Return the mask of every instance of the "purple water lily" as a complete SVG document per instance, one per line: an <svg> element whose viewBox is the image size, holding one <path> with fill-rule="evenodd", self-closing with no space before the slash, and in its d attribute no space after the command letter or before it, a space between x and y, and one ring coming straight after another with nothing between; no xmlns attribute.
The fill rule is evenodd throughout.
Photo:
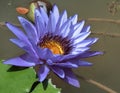
<svg viewBox="0 0 120 93"><path fill-rule="evenodd" d="M77 79L72 71L73 68L77 68L80 66L90 66L93 64L82 60L84 58L85 58L102 54L102 52L92 51L90 50L90 46L95 43L98 39L99 38L87 38L91 32L90 31L90 26L84 26L85 22L86 21L76 22L78 21L78 17L77 15L67 18L67 12L63 10L63 13L59 14L58 6L54 5L52 11L50 11L50 15L48 16L46 12L45 12L43 8L37 9L35 9L35 20L34 24L22 17L18 17L19 20L21 24L25 31L25 33L19 28L9 23L6 23L7 27L15 34L17 38L13 38L9 40L24 50L26 52L23 55L4 61L4 64L8 64L16 66L25 67L34 67L35 70L39 80L41 82L45 80L50 71L52 71L59 77L68 83L74 86L79 87L80 87L79 81Z"/></svg>

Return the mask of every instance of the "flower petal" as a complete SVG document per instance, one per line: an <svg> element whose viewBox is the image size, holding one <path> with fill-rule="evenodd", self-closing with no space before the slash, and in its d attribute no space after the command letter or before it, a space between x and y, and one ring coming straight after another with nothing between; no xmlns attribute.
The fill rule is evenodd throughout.
<svg viewBox="0 0 120 93"><path fill-rule="evenodd" d="M59 11L57 6L55 5L54 4L52 12L55 18L55 22L56 20L55 24L56 23L58 22L59 16Z"/></svg>
<svg viewBox="0 0 120 93"><path fill-rule="evenodd" d="M82 54L82 53L87 51L91 48L89 47L78 47L80 48L76 47L73 49L72 50L70 53L70 54L75 55Z"/></svg>
<svg viewBox="0 0 120 93"><path fill-rule="evenodd" d="M35 63L36 64L43 64L43 62L38 59L37 58L32 56L27 53L24 54L19 57L22 58L24 60L29 61L27 62L31 61Z"/></svg>
<svg viewBox="0 0 120 93"><path fill-rule="evenodd" d="M49 17L48 26L47 24L47 29L49 33L54 33L55 31L56 26L56 22L54 14L53 15L52 11Z"/></svg>
<svg viewBox="0 0 120 93"><path fill-rule="evenodd" d="M45 24L47 24L49 19L47 14L45 10L43 10L45 9L40 7L40 13L43 20Z"/></svg>
<svg viewBox="0 0 120 93"><path fill-rule="evenodd" d="M39 81L41 82L45 80L50 70L46 65L41 65L39 70L38 73Z"/></svg>
<svg viewBox="0 0 120 93"><path fill-rule="evenodd" d="M9 40L11 41L11 42L15 44L21 48L23 48L23 50L26 46L29 47L28 44L27 45L24 41L14 38L13 38Z"/></svg>
<svg viewBox="0 0 120 93"><path fill-rule="evenodd" d="M81 32L86 32L90 31L90 26L84 26Z"/></svg>
<svg viewBox="0 0 120 93"><path fill-rule="evenodd" d="M47 60L53 57L53 55L51 51L47 48L43 48L45 49L38 49L39 53L39 57L42 59Z"/></svg>
<svg viewBox="0 0 120 93"><path fill-rule="evenodd" d="M71 20L73 25L75 25L77 23L78 19L78 15L77 14L73 16L69 19Z"/></svg>
<svg viewBox="0 0 120 93"><path fill-rule="evenodd" d="M73 38L80 34L81 30L82 30L85 23L84 19L83 21L79 22L80 23L75 24L74 28L74 32L71 38Z"/></svg>
<svg viewBox="0 0 120 93"><path fill-rule="evenodd" d="M9 40L21 48L25 50L25 51L31 55L36 57L37 59L38 57L38 56L34 48L33 49L33 45L27 43L21 40L14 38L13 38Z"/></svg>
<svg viewBox="0 0 120 93"><path fill-rule="evenodd" d="M16 35L20 40L24 40L24 41L28 42L28 38L27 37L22 31L22 30L15 26L7 22L6 25L10 30L10 31Z"/></svg>
<svg viewBox="0 0 120 93"><path fill-rule="evenodd" d="M73 39L73 45L77 44L81 42L87 37L89 36L91 32L84 32L78 35L77 36L77 37Z"/></svg>
<svg viewBox="0 0 120 93"><path fill-rule="evenodd" d="M5 63L3 64L8 64L18 66L25 67L29 67L37 65L33 62L24 60L22 58L18 57L15 58L13 58L3 62Z"/></svg>
<svg viewBox="0 0 120 93"><path fill-rule="evenodd" d="M95 43L96 41L97 43L98 38L88 38L79 43L73 46L76 48L87 47Z"/></svg>
<svg viewBox="0 0 120 93"><path fill-rule="evenodd" d="M50 13L48 24L48 28L46 28L50 31L48 32L52 32L54 34L56 30L56 26L59 21L58 22L59 18L59 11L57 6L55 5L54 4L52 11Z"/></svg>
<svg viewBox="0 0 120 93"><path fill-rule="evenodd" d="M79 63L78 65L81 66L92 66L93 64L89 62L79 60L78 64Z"/></svg>
<svg viewBox="0 0 120 93"><path fill-rule="evenodd" d="M79 66L75 64L70 62L66 62L62 63L57 63L54 65L66 68L77 68Z"/></svg>
<svg viewBox="0 0 120 93"><path fill-rule="evenodd" d="M71 20L69 20L65 22L61 27L59 31L59 35L60 35L64 38L68 36L69 32L70 32Z"/></svg>
<svg viewBox="0 0 120 93"><path fill-rule="evenodd" d="M103 54L103 52L95 51L88 51L86 52L81 55L78 56L81 58L86 58L94 56L101 55Z"/></svg>
<svg viewBox="0 0 120 93"><path fill-rule="evenodd" d="M24 18L22 17L18 17L19 20L22 26L26 32L28 37L30 40L31 41L35 43L36 45L37 43L39 38L38 38L36 29L34 25L30 22Z"/></svg>
<svg viewBox="0 0 120 93"><path fill-rule="evenodd" d="M65 78L64 79L67 83L76 87L80 87L79 81L78 81L76 77L73 73L71 69L67 69L63 70L65 71Z"/></svg>
<svg viewBox="0 0 120 93"><path fill-rule="evenodd" d="M89 62L81 60L79 60L79 58L75 60L74 59L70 61L72 64L75 64L79 66L92 66L93 64Z"/></svg>
<svg viewBox="0 0 120 93"><path fill-rule="evenodd" d="M56 74L61 78L64 78L65 76L64 70L59 67L55 66L51 66L52 71Z"/></svg>
<svg viewBox="0 0 120 93"><path fill-rule="evenodd" d="M60 35L58 34L60 33L58 33L60 29L60 28L67 20L67 12L65 10L60 16L56 25L56 30L55 28L56 34Z"/></svg>

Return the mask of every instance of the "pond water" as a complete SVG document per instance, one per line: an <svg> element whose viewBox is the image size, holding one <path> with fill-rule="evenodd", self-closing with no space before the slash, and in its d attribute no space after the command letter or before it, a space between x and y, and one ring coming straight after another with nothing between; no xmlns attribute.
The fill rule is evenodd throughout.
<svg viewBox="0 0 120 93"><path fill-rule="evenodd" d="M113 89L119 93L120 91L120 71L120 44L120 23L109 22L104 21L103 19L108 19L119 20L120 18L120 11L118 8L117 11L114 15L108 11L109 5L111 3L115 0L51 0L49 1L58 5L60 9L60 11L67 10L69 16L76 14L78 14L80 19L82 19L86 20L86 25L91 25L91 30L93 34L90 35L93 37L99 37L99 41L95 44L92 46L92 50L95 50L104 51L104 55L90 58L86 59L86 60L91 62L95 64L91 67L82 67L76 70L74 70L74 72L81 76L84 76L99 82ZM0 22L4 22L7 21L18 24L17 16L20 14L16 13L15 8L19 6L27 6L29 1L31 0L0 0ZM19 55L23 53L23 51L19 48L10 42L9 41L8 39L15 36L4 26L0 26L0 59L5 59ZM54 78L54 82L60 87L62 87L62 93L107 93L94 85L88 83L80 79L79 80L81 84L81 88L76 88L69 85L68 85L59 79L58 78ZM0 89L1 93L10 93L8 92L3 92L5 91L1 86L5 86L5 84L4 83L0 83ZM90 18L95 18L97 19L102 18L102 21L98 20L90 20ZM3 78L1 74L0 78ZM119 1L120 0L116 0L116 1ZM18 92L21 93L23 92Z"/></svg>

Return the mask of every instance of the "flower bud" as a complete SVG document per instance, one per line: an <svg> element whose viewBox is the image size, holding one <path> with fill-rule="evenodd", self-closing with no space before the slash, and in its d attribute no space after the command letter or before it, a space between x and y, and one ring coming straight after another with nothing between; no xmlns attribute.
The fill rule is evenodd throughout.
<svg viewBox="0 0 120 93"><path fill-rule="evenodd" d="M27 13L27 17L32 21L34 22L34 12L36 8L43 7L43 8L47 13L49 16L49 12L52 8L52 4L49 2L45 0L34 0L36 1L32 1L29 6L29 12Z"/></svg>
<svg viewBox="0 0 120 93"><path fill-rule="evenodd" d="M29 7L29 9L24 7L17 7L16 10L19 14L26 15L29 19L30 21L34 22L34 12L36 8L44 7L42 8L47 12L48 16L51 9L52 9L52 5L49 1L43 0L32 0L34 1L30 2Z"/></svg>

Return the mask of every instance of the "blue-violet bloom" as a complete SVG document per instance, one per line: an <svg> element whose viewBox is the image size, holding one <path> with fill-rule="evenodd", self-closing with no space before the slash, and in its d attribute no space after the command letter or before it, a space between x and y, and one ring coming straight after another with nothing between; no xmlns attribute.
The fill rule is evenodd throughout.
<svg viewBox="0 0 120 93"><path fill-rule="evenodd" d="M98 39L99 38L87 38L90 34L90 26L84 26L85 22L84 20L78 22L78 15L74 15L74 16L68 18L67 15L67 11L63 11L60 15L59 12L58 8L55 4L50 12L49 17L43 8L35 9L35 20L34 24L22 17L18 17L19 20L21 24L25 31L24 33L20 28L19 28L7 22L6 25L16 36L18 38L13 38L9 40L21 48L25 51L25 54L19 56L8 60L4 61L4 64L8 64L16 66L25 67L33 67L35 70L39 80L41 82L45 80L50 71L52 71L59 77L68 83L74 86L79 87L80 87L79 81L78 81L76 77L72 71L73 68L77 68L80 66L91 66L92 64L81 59L102 54L102 52L95 51L91 51L90 49L91 45L95 43Z"/></svg>

